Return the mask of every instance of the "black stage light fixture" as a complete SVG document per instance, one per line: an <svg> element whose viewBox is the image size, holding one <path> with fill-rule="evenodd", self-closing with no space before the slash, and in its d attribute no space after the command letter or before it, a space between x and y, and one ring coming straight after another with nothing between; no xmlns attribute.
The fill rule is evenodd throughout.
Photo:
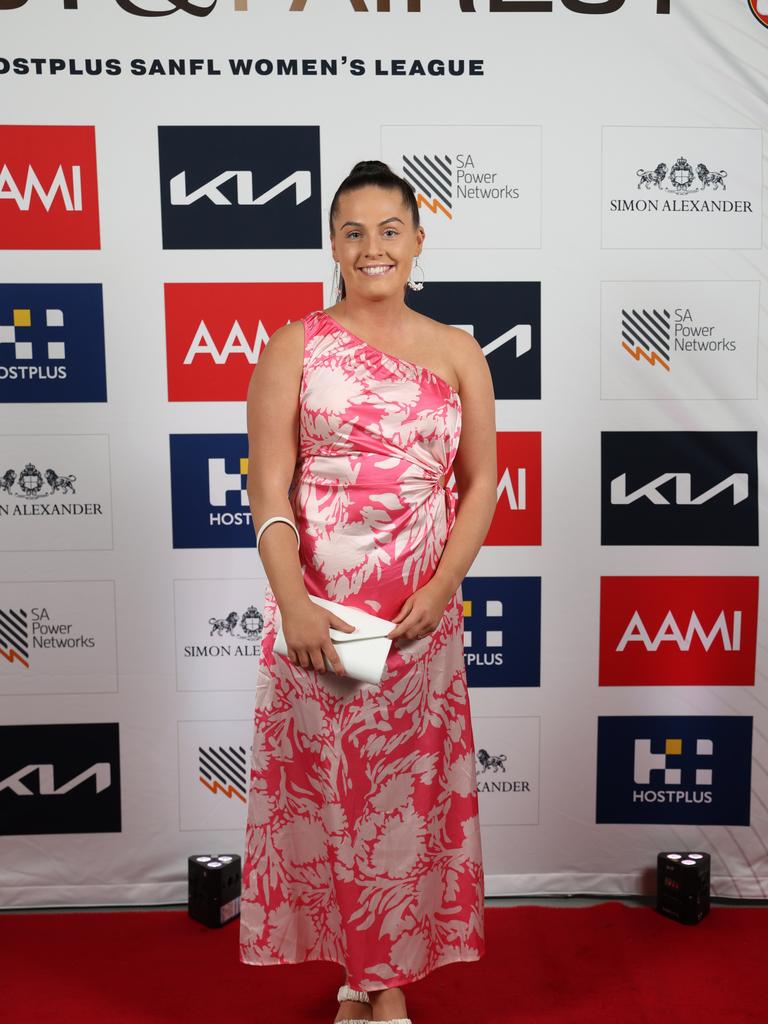
<svg viewBox="0 0 768 1024"><path fill-rule="evenodd" d="M699 923L710 911L710 877L711 859L709 853L699 852L661 852L657 858L657 911L682 923L691 925Z"/></svg>
<svg viewBox="0 0 768 1024"><path fill-rule="evenodd" d="M188 913L191 918L211 928L220 927L240 914L241 878L241 857L233 854L214 855L210 854L201 854L188 857Z"/></svg>

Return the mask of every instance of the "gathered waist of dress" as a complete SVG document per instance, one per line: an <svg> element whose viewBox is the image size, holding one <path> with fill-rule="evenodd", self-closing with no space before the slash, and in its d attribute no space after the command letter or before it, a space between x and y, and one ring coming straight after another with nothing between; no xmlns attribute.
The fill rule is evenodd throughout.
<svg viewBox="0 0 768 1024"><path fill-rule="evenodd" d="M428 463L413 457L406 458L376 453L356 454L352 456L341 454L307 456L299 460L296 469L296 482L308 480L314 483L327 485L364 486L374 491L428 484L447 489L448 474L445 467L438 463Z"/></svg>

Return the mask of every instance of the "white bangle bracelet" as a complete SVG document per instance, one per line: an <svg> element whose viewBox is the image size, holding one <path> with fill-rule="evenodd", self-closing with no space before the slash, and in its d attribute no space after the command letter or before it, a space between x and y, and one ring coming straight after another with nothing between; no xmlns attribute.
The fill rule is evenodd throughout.
<svg viewBox="0 0 768 1024"><path fill-rule="evenodd" d="M277 515L269 518L262 524L257 533L256 541L257 553L261 537L265 529L274 522L279 521L285 522L292 527L296 535L297 541L297 548L300 548L300 536L295 523L286 517Z"/></svg>

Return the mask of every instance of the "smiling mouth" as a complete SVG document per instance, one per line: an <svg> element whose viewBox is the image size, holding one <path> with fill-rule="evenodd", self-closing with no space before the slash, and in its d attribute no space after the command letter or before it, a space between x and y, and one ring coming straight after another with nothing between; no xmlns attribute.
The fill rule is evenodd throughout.
<svg viewBox="0 0 768 1024"><path fill-rule="evenodd" d="M394 269L394 265L371 265L358 268L360 272L369 277L378 276L382 276Z"/></svg>

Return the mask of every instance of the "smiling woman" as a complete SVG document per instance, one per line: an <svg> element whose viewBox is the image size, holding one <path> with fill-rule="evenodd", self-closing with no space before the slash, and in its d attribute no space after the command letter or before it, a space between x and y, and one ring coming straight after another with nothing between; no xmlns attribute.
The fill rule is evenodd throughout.
<svg viewBox="0 0 768 1024"><path fill-rule="evenodd" d="M417 261L426 238L413 188L381 161L362 161L340 185L330 206L329 230L337 277L335 303L275 332L258 361L249 391L249 489L254 526L284 519L297 535L279 525L263 531L260 551L268 581L259 668L241 900L240 960L255 965L331 960L346 968L336 1021L380 1021L409 1024L403 987L448 962L478 960L484 953L484 893L475 758L464 656L462 581L486 536L496 503L494 395L484 353L471 335L418 314L404 302L409 289L421 284ZM377 685L345 677L328 631L353 628L310 597L365 611L394 623L385 669ZM279 624L283 635L286 655L274 649ZM461 492L458 501L448 483L453 469Z"/></svg>

